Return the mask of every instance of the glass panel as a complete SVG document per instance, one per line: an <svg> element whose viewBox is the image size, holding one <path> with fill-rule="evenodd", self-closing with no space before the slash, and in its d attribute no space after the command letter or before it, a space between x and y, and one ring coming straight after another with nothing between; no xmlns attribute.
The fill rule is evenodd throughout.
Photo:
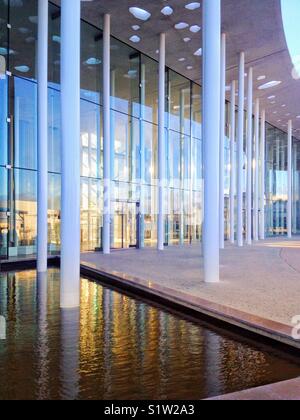
<svg viewBox="0 0 300 420"><path fill-rule="evenodd" d="M285 235L287 232L287 180L287 135L281 131L268 124L266 126L266 227L268 235Z"/></svg>
<svg viewBox="0 0 300 420"><path fill-rule="evenodd" d="M49 2L49 18L48 22L49 26L49 34L48 49L49 47L48 58L49 61L48 66L48 76L49 84L57 89L59 88L60 80L60 21L61 23L60 14L60 8L56 6Z"/></svg>
<svg viewBox="0 0 300 420"><path fill-rule="evenodd" d="M112 130L113 136L112 141L114 145L114 158L113 179L119 181L127 182L139 179L139 166L140 162L139 155L140 157L139 148L139 138L140 124L139 120L117 112L112 112Z"/></svg>
<svg viewBox="0 0 300 420"><path fill-rule="evenodd" d="M293 155L292 153L293 159L293 206L292 210L293 226L293 234L300 234L300 144L299 140L294 139L293 144Z"/></svg>
<svg viewBox="0 0 300 420"><path fill-rule="evenodd" d="M37 5L39 3L35 0L25 0L20 7L20 2L14 1L10 1L10 23L12 27L10 34L10 50L11 50L9 62L10 70L13 74L32 79L36 79L36 62L37 30Z"/></svg>
<svg viewBox="0 0 300 420"><path fill-rule="evenodd" d="M193 82L192 87L192 136L196 138L201 139L202 137L202 112L201 91L201 87Z"/></svg>
<svg viewBox="0 0 300 420"><path fill-rule="evenodd" d="M81 101L81 175L86 177L99 178L101 177L102 173L100 173L101 166L100 125L100 107L90 102L85 101Z"/></svg>
<svg viewBox="0 0 300 420"><path fill-rule="evenodd" d="M178 74L170 70L169 71L169 87L168 85L169 93L169 128L178 132L189 135L190 133L190 123L191 101L191 85L189 80Z"/></svg>
<svg viewBox="0 0 300 420"><path fill-rule="evenodd" d="M0 75L0 111L1 109L0 116L0 165L7 165L8 153L7 147L8 145L8 135L7 137L8 132L7 119L8 114L7 109L8 103L7 99L8 80L5 76L3 79Z"/></svg>
<svg viewBox="0 0 300 420"><path fill-rule="evenodd" d="M61 153L60 148L61 128L60 105L60 92L52 89L48 89L48 168L50 172L54 172L59 173L61 169Z"/></svg>
<svg viewBox="0 0 300 420"><path fill-rule="evenodd" d="M141 110L142 114L141 117L145 120L150 122L157 123L158 113L158 63L155 61L143 55L141 57L141 93L142 105Z"/></svg>
<svg viewBox="0 0 300 420"><path fill-rule="evenodd" d="M102 32L96 28L82 21L81 26L81 97L99 104L102 103L102 96L100 99L100 91L102 94L102 60L103 50Z"/></svg>
<svg viewBox="0 0 300 420"><path fill-rule="evenodd" d="M117 40L112 37L111 42L111 105L112 109L122 112L129 115L140 116L140 97L139 86L140 82L139 71L140 57L139 53L135 50Z"/></svg>
<svg viewBox="0 0 300 420"><path fill-rule="evenodd" d="M12 114L14 115L13 122L13 135L14 139L13 146L14 166L20 168L33 169L37 169L37 93L36 84L14 76L13 81L11 103Z"/></svg>
<svg viewBox="0 0 300 420"><path fill-rule="evenodd" d="M145 148L144 152L145 166L145 173L144 178L146 184L152 185L156 184L156 181L158 177L158 131L157 126L149 123L144 123Z"/></svg>
<svg viewBox="0 0 300 420"><path fill-rule="evenodd" d="M103 204L102 183L101 181L89 178L82 178L81 181L81 251L93 251L99 249L101 245L101 240Z"/></svg>
<svg viewBox="0 0 300 420"><path fill-rule="evenodd" d="M57 174L49 174L48 181L48 235L49 251L53 254L57 253L60 249L60 217L61 201L60 203L61 195L61 176Z"/></svg>
<svg viewBox="0 0 300 420"><path fill-rule="evenodd" d="M20 170L16 169L13 174L14 176L13 182L11 208L15 211L11 211L10 224L10 248L9 252L10 256L21 256L34 254L36 250L35 248L36 242L36 227L37 205L37 175L35 171Z"/></svg>
<svg viewBox="0 0 300 420"><path fill-rule="evenodd" d="M4 167L0 167L0 181L1 179L0 186L0 259L4 258L5 260L8 256L8 218L7 214L8 210L8 206L7 197L8 199L7 190L7 171Z"/></svg>

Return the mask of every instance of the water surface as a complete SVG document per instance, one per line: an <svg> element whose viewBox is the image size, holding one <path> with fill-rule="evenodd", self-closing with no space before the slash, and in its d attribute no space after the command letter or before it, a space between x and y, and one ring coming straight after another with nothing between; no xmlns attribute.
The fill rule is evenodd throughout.
<svg viewBox="0 0 300 420"><path fill-rule="evenodd" d="M200 322L192 322L171 313L109 289L86 279L81 280L81 310L61 311L59 307L59 270L51 269L48 274L48 279L37 281L35 271L11 273L0 273L0 314L7 318L7 339L0 342L0 399L199 399L236 391L300 376L300 361L266 346L259 345Z"/></svg>

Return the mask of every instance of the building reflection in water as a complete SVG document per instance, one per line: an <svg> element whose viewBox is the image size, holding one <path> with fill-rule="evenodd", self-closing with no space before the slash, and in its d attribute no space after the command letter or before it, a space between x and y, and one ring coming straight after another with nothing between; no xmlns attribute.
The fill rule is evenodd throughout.
<svg viewBox="0 0 300 420"><path fill-rule="evenodd" d="M273 349L256 345L205 324L190 322L170 313L101 286L84 278L81 283L81 310L59 310L59 270L49 269L48 276L36 278L35 271L4 274L0 272L0 314L7 318L7 341L0 341L0 399L194 399L203 398L291 378L300 375L299 361L278 353Z"/></svg>

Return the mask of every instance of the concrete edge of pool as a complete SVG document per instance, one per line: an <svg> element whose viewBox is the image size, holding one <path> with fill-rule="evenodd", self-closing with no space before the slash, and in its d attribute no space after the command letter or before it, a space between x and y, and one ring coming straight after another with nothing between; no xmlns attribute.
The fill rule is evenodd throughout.
<svg viewBox="0 0 300 420"><path fill-rule="evenodd" d="M125 291L130 291L137 294L141 294L160 302L167 304L175 305L184 311L191 310L194 312L222 322L228 325L242 329L284 345L294 349L300 349L300 341L293 340L291 335L292 331L292 327L270 320L219 304L211 302L202 298L193 296L183 292L151 282L147 282L136 277L113 271L103 270L93 267L93 264L86 263L81 263L81 273L96 280L102 280Z"/></svg>

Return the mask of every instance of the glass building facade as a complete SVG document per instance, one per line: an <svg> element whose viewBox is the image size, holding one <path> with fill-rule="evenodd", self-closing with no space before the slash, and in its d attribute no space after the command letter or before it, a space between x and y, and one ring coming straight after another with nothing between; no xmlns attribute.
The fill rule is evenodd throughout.
<svg viewBox="0 0 300 420"><path fill-rule="evenodd" d="M27 0L23 3L0 0L0 48L1 64L0 97L0 253L2 258L35 254L37 235L37 47L37 0ZM111 247L116 249L143 246L156 246L157 236L158 122L158 63L129 46L111 37L111 136L113 155L111 171L114 187L112 196ZM167 148L166 177L168 184L166 197L165 240L167 246L201 241L203 216L202 211L203 195L201 87L167 67L166 72L165 128ZM103 184L102 35L102 30L82 21L81 36L81 250L85 251L101 249L102 243ZM48 208L48 240L50 253L58 253L60 248L60 182L61 178L60 139L60 9L49 3L49 73L48 96L48 181L49 185ZM267 125L267 167L266 188L267 233L271 235L286 234L287 168L287 137L284 132ZM299 174L300 144L294 142L294 232L300 232L299 210ZM229 236L230 147L228 121L225 148L225 236ZM143 207L143 218L139 218L141 203ZM229 119L229 107L227 107L227 122Z"/></svg>

